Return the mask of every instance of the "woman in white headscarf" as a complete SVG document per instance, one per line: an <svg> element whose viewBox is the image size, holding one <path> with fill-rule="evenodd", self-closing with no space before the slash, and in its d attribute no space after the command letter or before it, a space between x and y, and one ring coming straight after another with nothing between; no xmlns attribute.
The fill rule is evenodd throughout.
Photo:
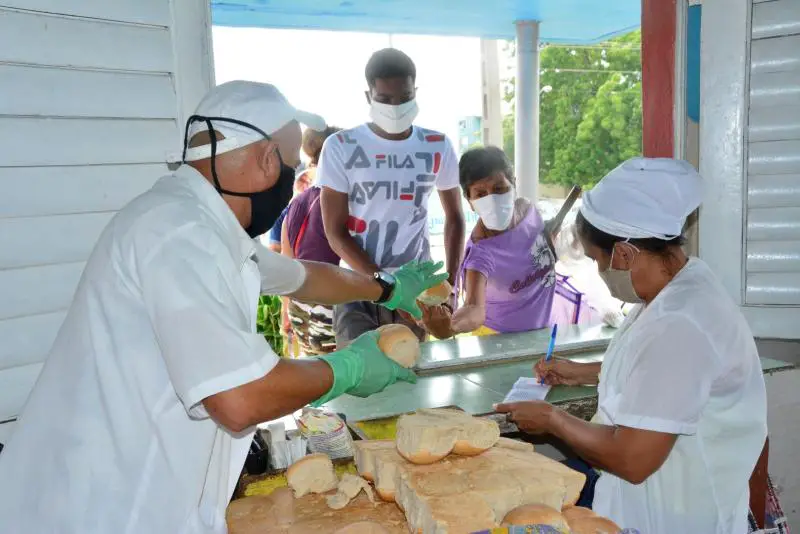
<svg viewBox="0 0 800 534"><path fill-rule="evenodd" d="M582 421L544 402L524 402L497 406L526 431L552 434L564 441L601 474L594 488L592 509L626 528L649 534L699 533L708 534L745 534L748 530L748 482L766 439L766 399L764 381L754 340L746 321L704 261L687 257L681 249L684 220L700 205L702 181L690 164L676 160L638 158L624 162L584 196L576 227L586 254L597 262L598 270L615 298L637 304L609 346L602 364L581 364L559 361L536 364L535 372L549 384L599 384L599 410L592 422Z"/></svg>

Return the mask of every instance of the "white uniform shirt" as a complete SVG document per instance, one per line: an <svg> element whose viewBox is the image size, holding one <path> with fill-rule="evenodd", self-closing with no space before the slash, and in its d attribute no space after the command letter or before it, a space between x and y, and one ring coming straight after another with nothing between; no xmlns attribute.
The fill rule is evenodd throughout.
<svg viewBox="0 0 800 534"><path fill-rule="evenodd" d="M255 333L256 306L260 291L282 294L296 290L304 281L305 271L299 262L259 249L257 266L252 258L256 248L221 197L199 173L187 165L158 181L151 190L130 203L108 225L91 255L69 311L11 439L0 456L0 531L4 534L124 534L226 533L224 514L254 434L252 430L233 436L209 418L200 401L209 396L254 380L268 374L278 361L262 335ZM268 275L269 284L262 284L259 268Z"/></svg>
<svg viewBox="0 0 800 534"><path fill-rule="evenodd" d="M766 439L766 394L762 371L752 334L743 317L705 263L693 258L646 308L636 307L614 339L605 356L600 376L598 422L679 435L664 465L640 485L633 485L609 473L602 473L596 487L593 507L597 513L607 516L624 528L636 529L643 534L701 533L706 534L746 534L749 494L748 482Z"/></svg>

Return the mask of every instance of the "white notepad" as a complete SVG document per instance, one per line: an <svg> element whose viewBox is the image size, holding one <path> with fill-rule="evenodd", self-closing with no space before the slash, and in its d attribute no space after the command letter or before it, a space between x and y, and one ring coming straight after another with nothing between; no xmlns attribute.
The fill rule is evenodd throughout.
<svg viewBox="0 0 800 534"><path fill-rule="evenodd" d="M503 402L505 403L538 400L544 400L551 387L547 385L541 385L537 378L524 377L520 377L506 396Z"/></svg>

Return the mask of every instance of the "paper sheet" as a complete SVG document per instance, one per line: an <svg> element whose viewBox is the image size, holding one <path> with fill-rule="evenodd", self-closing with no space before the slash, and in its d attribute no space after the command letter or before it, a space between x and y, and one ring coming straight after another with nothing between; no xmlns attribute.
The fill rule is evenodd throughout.
<svg viewBox="0 0 800 534"><path fill-rule="evenodd" d="M524 377L520 377L506 396L503 403L537 400L544 400L551 387L546 385L541 385L536 378Z"/></svg>

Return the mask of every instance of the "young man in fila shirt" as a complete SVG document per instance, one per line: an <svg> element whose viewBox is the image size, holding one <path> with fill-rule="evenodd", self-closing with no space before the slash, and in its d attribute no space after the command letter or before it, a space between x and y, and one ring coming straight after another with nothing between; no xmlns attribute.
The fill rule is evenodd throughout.
<svg viewBox="0 0 800 534"><path fill-rule="evenodd" d="M325 231L331 247L352 270L373 276L390 288L393 271L409 261L431 259L427 220L429 196L436 189L444 209L446 267L453 285L462 258L465 232L465 225L459 189L458 160L452 144L444 134L412 125L418 111L415 95L416 68L412 60L401 51L391 48L376 52L368 61L365 71L368 88L366 95L372 121L330 137L324 144L316 176L322 189L321 202ZM385 310L370 302L358 302L336 307L334 313L337 346L344 346L364 332L389 323L406 323L423 339L427 332L408 316ZM453 310L451 304L426 311L426 317L446 316Z"/></svg>

